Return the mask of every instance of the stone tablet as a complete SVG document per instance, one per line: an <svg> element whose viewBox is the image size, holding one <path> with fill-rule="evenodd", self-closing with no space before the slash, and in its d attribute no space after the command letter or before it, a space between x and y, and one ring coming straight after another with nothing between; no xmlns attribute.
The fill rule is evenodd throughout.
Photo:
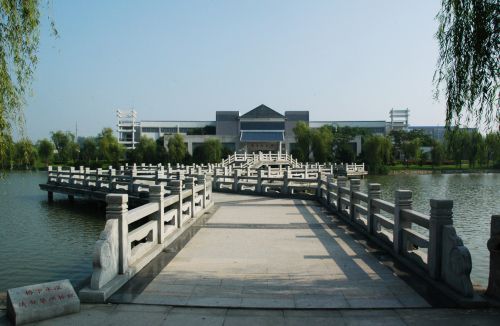
<svg viewBox="0 0 500 326"><path fill-rule="evenodd" d="M62 315L79 312L80 308L80 301L69 281L69 280L58 281L39 284L10 289L7 292L7 315L14 325L19 325Z"/></svg>

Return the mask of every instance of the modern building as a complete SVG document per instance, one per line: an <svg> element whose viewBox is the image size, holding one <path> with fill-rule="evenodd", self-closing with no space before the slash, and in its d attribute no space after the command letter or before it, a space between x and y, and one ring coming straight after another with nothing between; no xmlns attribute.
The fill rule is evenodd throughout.
<svg viewBox="0 0 500 326"><path fill-rule="evenodd" d="M309 121L309 111L286 111L282 114L263 104L243 114L238 111L215 111L215 121L179 121L175 120L159 121L136 121L137 115L136 111L125 112L117 111L119 141L128 148L134 148L141 137L145 136L154 139L163 138L166 144L169 138L176 134L182 134L186 142L190 154L207 139L216 138L220 140L223 146L232 151L245 151L249 152L268 151L283 151L291 152L296 142L295 135L293 130L299 121L303 121L312 128L319 128L327 124L334 128L347 127L364 129L369 133L379 135L386 135L393 130L402 130L421 129L436 139L442 140L444 136L444 127L423 127L409 126L409 109L401 110L390 109L390 121L381 120L369 121ZM355 137L352 141L353 148L358 155L361 151L361 137Z"/></svg>

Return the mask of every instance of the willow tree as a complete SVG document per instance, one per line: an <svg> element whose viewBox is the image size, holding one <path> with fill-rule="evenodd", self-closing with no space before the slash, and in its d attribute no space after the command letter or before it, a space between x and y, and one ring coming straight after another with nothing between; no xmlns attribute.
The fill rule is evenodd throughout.
<svg viewBox="0 0 500 326"><path fill-rule="evenodd" d="M436 37L439 43L439 55L434 80L436 88L435 98L439 98L439 93L444 89L446 100L446 126L458 125L463 117L467 120L474 119L477 125L483 122L490 126L500 123L499 97L500 45L500 30L499 26L500 14L500 0L442 0L442 6L437 18L439 25Z"/></svg>
<svg viewBox="0 0 500 326"><path fill-rule="evenodd" d="M13 127L18 127L21 135L24 135L24 117L22 109L25 102L25 96L30 90L33 75L37 62L37 54L39 43L40 9L40 0L0 0L0 158L5 157L10 145L9 140L13 138L12 133ZM57 34L53 20L50 19L51 32L57 38ZM50 0L46 0L45 5L50 6Z"/></svg>

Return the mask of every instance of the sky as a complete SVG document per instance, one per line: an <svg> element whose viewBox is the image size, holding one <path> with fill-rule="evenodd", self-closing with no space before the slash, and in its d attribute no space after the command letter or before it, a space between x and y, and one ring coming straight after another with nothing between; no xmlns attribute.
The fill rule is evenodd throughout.
<svg viewBox="0 0 500 326"><path fill-rule="evenodd" d="M445 102L434 100L432 79L438 54L437 40L433 37L438 26L435 17L440 7L440 1L367 0L345 1L257 1L82 1L52 0L49 8L43 7L38 67L25 111L27 134L34 140L50 136L51 130L75 131L77 123L79 136L94 136L105 127L116 127L116 110L136 109L139 120L215 120L215 110L239 110L241 115L262 103L280 112L291 110L310 110L310 120L388 120L390 108L409 108L411 125L444 125ZM48 16L54 20L59 34L58 38L51 36Z"/></svg>

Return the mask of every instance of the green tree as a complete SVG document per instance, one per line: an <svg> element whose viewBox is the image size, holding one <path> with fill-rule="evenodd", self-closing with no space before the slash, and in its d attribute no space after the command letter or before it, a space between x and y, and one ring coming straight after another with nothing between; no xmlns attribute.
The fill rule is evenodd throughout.
<svg viewBox="0 0 500 326"><path fill-rule="evenodd" d="M2 140L3 144L1 145L4 146L3 155L0 155L0 167L2 170L7 169L11 169L14 167L14 163L15 153L14 143L11 136L9 135L5 135L5 136Z"/></svg>
<svg viewBox="0 0 500 326"><path fill-rule="evenodd" d="M446 152L447 150L448 155L455 163L461 167L463 158L465 157L465 151L467 146L468 138L467 131L464 130L457 127L449 130L445 133Z"/></svg>
<svg viewBox="0 0 500 326"><path fill-rule="evenodd" d="M442 163L444 159L445 154L445 150L443 145L441 142L435 141L434 141L432 146L431 153L431 159L433 166L440 166Z"/></svg>
<svg viewBox="0 0 500 326"><path fill-rule="evenodd" d="M489 167L490 165L491 160L495 166L496 164L500 165L500 132L491 132L486 135L485 140L485 147L487 166Z"/></svg>
<svg viewBox="0 0 500 326"><path fill-rule="evenodd" d="M22 168L28 169L34 166L37 156L36 149L30 140L26 138L19 140L15 145L15 163L17 167Z"/></svg>
<svg viewBox="0 0 500 326"><path fill-rule="evenodd" d="M365 133L357 128L343 127L339 127L333 130L333 152L334 160L338 162L354 162L356 158L356 154L351 144L351 140L358 135L362 135Z"/></svg>
<svg viewBox="0 0 500 326"><path fill-rule="evenodd" d="M43 139L38 141L37 144L37 148L38 156L46 165L50 165L49 164L52 159L54 155L54 148L55 150L53 143L49 140L45 138Z"/></svg>
<svg viewBox="0 0 500 326"><path fill-rule="evenodd" d="M311 142L314 158L316 162L332 162L332 157L333 135L332 128L326 125L316 129L310 131Z"/></svg>
<svg viewBox="0 0 500 326"><path fill-rule="evenodd" d="M295 135L296 142L294 154L299 161L305 162L309 161L310 152L311 144L311 131L308 125L303 121L299 121L296 125L293 130Z"/></svg>
<svg viewBox="0 0 500 326"><path fill-rule="evenodd" d="M22 112L22 108L25 102L25 96L30 92L32 77L36 67L39 41L39 29L40 23L39 0L28 1L24 0L2 0L0 4L0 160L5 160L11 153L13 147L12 138L12 126L18 126L21 134L24 134L24 118ZM53 33L57 38L57 31L54 23L51 19L50 23Z"/></svg>
<svg viewBox="0 0 500 326"><path fill-rule="evenodd" d="M218 139L212 138L211 139L207 139L204 143L193 150L193 161L197 163L216 163L221 161L222 155L222 145Z"/></svg>
<svg viewBox="0 0 500 326"><path fill-rule="evenodd" d="M363 152L362 154L366 164L371 172L383 174L387 173L387 165L391 163L392 159L392 142L388 137L371 135L366 138L363 144Z"/></svg>
<svg viewBox="0 0 500 326"><path fill-rule="evenodd" d="M157 163L157 146L156 142L152 139L143 135L134 151L135 153L135 157L136 163L144 163L153 164Z"/></svg>
<svg viewBox="0 0 500 326"><path fill-rule="evenodd" d="M437 16L439 26L436 35L439 45L439 55L434 80L436 87L436 97L439 97L440 88L443 83L446 94L446 125L458 124L465 111L467 118L473 117L478 123L484 118L487 123L500 123L499 73L500 69L500 28L498 28L498 20L500 16L500 6L497 0L442 0L441 9Z"/></svg>
<svg viewBox="0 0 500 326"><path fill-rule="evenodd" d="M466 156L470 167L475 167L477 161L481 161L481 157L484 146L484 140L482 135L477 131L470 133L466 133L465 144L466 144L465 149Z"/></svg>
<svg viewBox="0 0 500 326"><path fill-rule="evenodd" d="M98 146L98 153L100 158L116 166L118 165L120 160L123 158L125 151L124 147L119 143L117 138L113 134L112 128L103 128L103 129L97 138Z"/></svg>
<svg viewBox="0 0 500 326"><path fill-rule="evenodd" d="M92 161L96 161L98 157L98 148L96 139L93 137L86 137L83 142L80 149L80 156L81 160L85 162L86 164L90 164Z"/></svg>
<svg viewBox="0 0 500 326"><path fill-rule="evenodd" d="M75 141L75 136L69 132L57 131L51 133L51 138L57 151L57 158L60 163L68 164L72 161L76 160L78 156L79 148L78 144Z"/></svg>
<svg viewBox="0 0 500 326"><path fill-rule="evenodd" d="M225 146L223 146L221 152L221 161L224 158L225 159L229 156L233 154L234 152L233 150Z"/></svg>
<svg viewBox="0 0 500 326"><path fill-rule="evenodd" d="M179 134L174 134L168 141L168 146L167 144L169 158L172 163L179 163L183 162L186 157L187 151L187 147L184 141L184 138Z"/></svg>
<svg viewBox="0 0 500 326"><path fill-rule="evenodd" d="M402 145L402 152L404 156L404 158L408 166L409 160L418 160L420 155L421 155L421 142L420 138L415 138L415 139L403 142Z"/></svg>

